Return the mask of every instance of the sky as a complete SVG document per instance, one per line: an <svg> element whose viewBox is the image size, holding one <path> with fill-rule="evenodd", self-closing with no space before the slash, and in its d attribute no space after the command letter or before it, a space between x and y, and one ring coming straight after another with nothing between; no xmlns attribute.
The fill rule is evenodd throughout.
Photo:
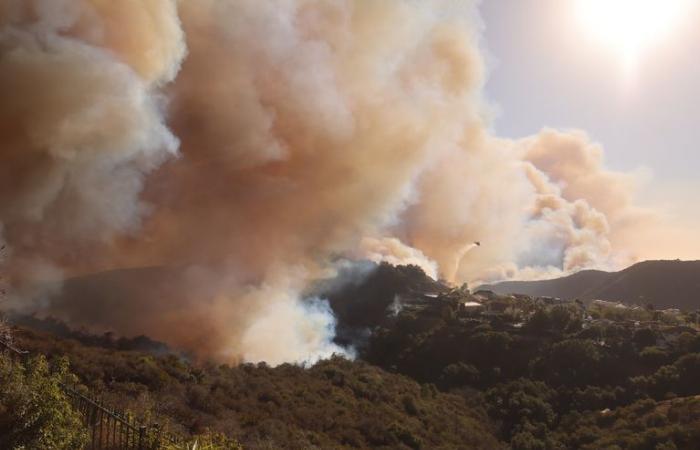
<svg viewBox="0 0 700 450"><path fill-rule="evenodd" d="M663 210L677 221L692 225L700 224L699 202L700 140L700 57L700 28L693 25L700 22L700 2L691 1L667 28L652 35L638 53L635 62L625 65L613 39L602 39L593 28L595 24L584 22L575 0L498 0L482 2L481 12L485 27L483 46L488 56L490 71L486 88L488 99L494 104L495 118L492 126L498 135L517 138L533 134L545 126L560 129L582 129L605 148L607 166L615 170L631 171L640 170L648 174L648 181L640 192L640 202ZM623 17L611 19L620 21L617 38L622 39L630 26L635 26L640 12L628 7ZM650 3L665 4L660 0L641 0ZM653 16L663 17L663 13L652 11ZM653 29L653 23L639 26Z"/></svg>

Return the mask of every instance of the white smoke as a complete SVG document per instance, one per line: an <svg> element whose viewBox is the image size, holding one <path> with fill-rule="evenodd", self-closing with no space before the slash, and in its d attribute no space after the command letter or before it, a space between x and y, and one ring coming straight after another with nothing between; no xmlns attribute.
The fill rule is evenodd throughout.
<svg viewBox="0 0 700 450"><path fill-rule="evenodd" d="M438 267L436 262L429 259L419 250L406 245L396 238L375 238L365 237L360 242L358 258L365 259L378 263L383 261L393 265L415 265L419 267L429 276L434 279L438 279Z"/></svg>

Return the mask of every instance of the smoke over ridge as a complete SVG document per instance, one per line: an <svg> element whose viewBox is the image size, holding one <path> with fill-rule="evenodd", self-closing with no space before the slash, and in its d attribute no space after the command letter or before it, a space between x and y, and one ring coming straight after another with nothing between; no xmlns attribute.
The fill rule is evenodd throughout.
<svg viewBox="0 0 700 450"><path fill-rule="evenodd" d="M430 274L458 281L542 276L591 267L613 267L638 256L616 242L642 223L653 226L655 215L632 204L639 176L606 170L601 149L583 133L548 130L521 140L504 140L488 134L488 108L481 96L484 76L475 3L443 0L410 1L244 0L0 0L0 229L11 250L8 267L16 292L13 306L46 311L74 322L129 333L144 333L204 356L226 361L303 362L345 351L332 343L334 318L322 300L304 301L301 295L309 281L330 275L339 256L418 264ZM76 306L51 301L23 288L37 282L105 270L147 266L177 266L175 279L162 279L143 303L131 297ZM484 246L465 252L475 239Z"/></svg>

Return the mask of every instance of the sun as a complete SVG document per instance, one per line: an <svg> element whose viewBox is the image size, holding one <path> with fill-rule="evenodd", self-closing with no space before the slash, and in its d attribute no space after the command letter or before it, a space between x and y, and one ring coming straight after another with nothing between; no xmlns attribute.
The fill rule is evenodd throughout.
<svg viewBox="0 0 700 450"><path fill-rule="evenodd" d="M648 48L666 37L675 27L688 11L692 0L576 0L576 14L586 32L600 43L615 52L625 66L629 68L636 65L642 54Z"/></svg>

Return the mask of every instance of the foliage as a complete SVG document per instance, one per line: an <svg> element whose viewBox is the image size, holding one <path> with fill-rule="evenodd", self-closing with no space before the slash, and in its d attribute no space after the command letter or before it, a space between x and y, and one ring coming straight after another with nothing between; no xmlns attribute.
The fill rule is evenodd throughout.
<svg viewBox="0 0 700 450"><path fill-rule="evenodd" d="M183 444L167 444L160 449L164 450L243 450L243 448L237 440L232 439L221 433L208 433L195 437L190 441Z"/></svg>
<svg viewBox="0 0 700 450"><path fill-rule="evenodd" d="M468 404L463 396L439 392L434 386L420 384L403 376L389 373L365 363L333 358L307 368L287 364L272 368L264 364L244 364L236 366L191 363L174 355L157 357L136 352L85 346L75 341L59 339L25 331L21 345L34 351L68 355L75 371L90 390L100 395L106 403L135 412L138 416L149 415L171 431L190 436L216 434L234 437L246 448L337 448L341 447L426 449L431 448L501 448L484 409Z"/></svg>
<svg viewBox="0 0 700 450"><path fill-rule="evenodd" d="M502 430L509 436L524 432L530 434L527 430L532 424L540 424L544 425L543 431L554 423L555 416L553 402L556 397L556 392L544 383L525 379L519 379L494 387L486 392L486 399L490 408L488 413L502 423ZM520 440L530 440L528 436L522 435ZM520 447L526 447L523 443Z"/></svg>
<svg viewBox="0 0 700 450"><path fill-rule="evenodd" d="M0 448L42 450L81 448L86 441L86 437L79 414L73 410L59 383L65 380L68 373L68 365L65 359L58 359L55 369L51 371L45 358L41 356L30 359L26 364L14 361L5 354L0 354Z"/></svg>
<svg viewBox="0 0 700 450"><path fill-rule="evenodd" d="M462 306L473 298L466 289L453 289L424 277L416 267L394 269L382 263L367 275L348 274L352 285L346 290L329 283L323 287L339 317L340 343L357 345L361 362L334 358L309 367L242 364L234 367L203 362L191 362L143 336L134 340L74 332L55 321L42 329L59 335L25 331L20 345L43 354L67 355L86 389L102 397L110 405L162 423L164 428L215 448L236 448L237 442L212 442L211 436L235 437L247 448L495 448L506 446L517 450L602 449L699 449L700 409L695 400L700 391L700 334L682 314L668 314L650 309L598 305L514 296L482 296L484 314ZM387 311L398 297L405 307L398 313ZM672 316L681 317L686 322L678 323Z"/></svg>
<svg viewBox="0 0 700 450"><path fill-rule="evenodd" d="M693 449L700 448L700 398L691 397L672 401L656 402L649 400L640 400L628 406L611 411L596 411L581 415L570 415L564 418L555 437L567 448L579 448L585 450L609 448L632 449Z"/></svg>
<svg viewBox="0 0 700 450"><path fill-rule="evenodd" d="M643 392L655 398L662 398L670 395L675 396L687 396L697 394L700 389L698 385L698 380L700 380L700 353L691 353L682 356L676 360L673 364L660 367L658 370L651 375L646 377L642 376L634 378L633 381L638 388Z"/></svg>

